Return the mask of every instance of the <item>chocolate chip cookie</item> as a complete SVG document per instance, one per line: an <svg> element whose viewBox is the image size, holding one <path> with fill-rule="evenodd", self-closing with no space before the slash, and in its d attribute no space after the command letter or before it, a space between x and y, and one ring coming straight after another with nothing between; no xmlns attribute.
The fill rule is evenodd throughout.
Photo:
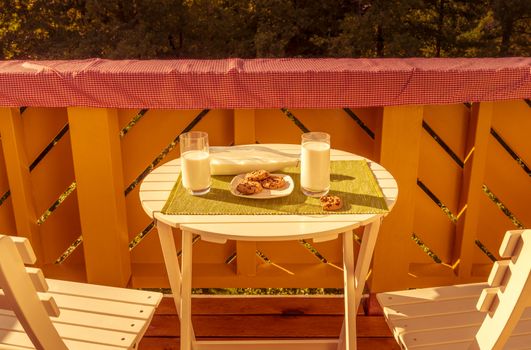
<svg viewBox="0 0 531 350"><path fill-rule="evenodd" d="M283 188L286 184L286 182L282 176L270 175L270 176L263 180L261 182L262 187L268 189L278 189Z"/></svg>
<svg viewBox="0 0 531 350"><path fill-rule="evenodd" d="M327 196L322 196L320 199L321 207L322 205L323 210L328 211L332 211L341 209L343 207L343 203L340 197L331 195L325 195Z"/></svg>
<svg viewBox="0 0 531 350"><path fill-rule="evenodd" d="M264 170L257 170L246 174L245 177L246 180L255 181L261 181L267 179L270 175L268 171Z"/></svg>
<svg viewBox="0 0 531 350"><path fill-rule="evenodd" d="M237 189L241 194L246 195L250 195L258 193L260 193L263 189L262 185L257 181L253 181L245 179L244 179L237 185Z"/></svg>

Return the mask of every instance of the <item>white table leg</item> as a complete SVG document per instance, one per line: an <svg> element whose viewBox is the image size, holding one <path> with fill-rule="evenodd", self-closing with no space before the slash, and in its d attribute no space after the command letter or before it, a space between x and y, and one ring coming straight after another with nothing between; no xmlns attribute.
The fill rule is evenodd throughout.
<svg viewBox="0 0 531 350"><path fill-rule="evenodd" d="M180 350L192 350L192 346L195 342L192 324L191 313L191 299L192 277L192 242L193 236L192 232L182 230L182 253L181 257L182 261L182 283L181 306L181 313L182 313L180 322L181 326L180 341Z"/></svg>
<svg viewBox="0 0 531 350"><path fill-rule="evenodd" d="M366 226L365 226L358 258L355 269L355 309L357 313L359 307L367 276L374 250L381 222L381 220L377 220ZM340 334L338 346L338 350L345 350L345 323L344 321ZM345 300L347 299L345 293Z"/></svg>
<svg viewBox="0 0 531 350"><path fill-rule="evenodd" d="M358 309L361 301L361 297L363 292L368 272L372 258L381 222L380 218L366 226L365 226L357 261L355 271L356 293L355 297L356 303L356 309Z"/></svg>
<svg viewBox="0 0 531 350"><path fill-rule="evenodd" d="M343 254L344 276L344 303L345 307L344 326L345 329L344 336L340 341L337 348L345 346L347 350L356 350L356 318L357 310L355 300L356 291L354 273L354 261L353 236L353 231L348 231L343 233Z"/></svg>
<svg viewBox="0 0 531 350"><path fill-rule="evenodd" d="M161 222L157 222L157 229L163 255L165 265L177 313L181 318L181 275L172 229L170 226Z"/></svg>

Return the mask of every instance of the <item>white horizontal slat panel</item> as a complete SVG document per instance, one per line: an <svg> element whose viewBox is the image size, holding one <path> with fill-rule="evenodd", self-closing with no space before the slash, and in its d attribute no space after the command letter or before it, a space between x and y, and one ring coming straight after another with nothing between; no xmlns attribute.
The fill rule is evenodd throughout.
<svg viewBox="0 0 531 350"><path fill-rule="evenodd" d="M162 294L158 293L138 290L104 286L51 279L47 279L50 291L56 294L74 295L96 299L113 300L128 303L155 306L160 302Z"/></svg>

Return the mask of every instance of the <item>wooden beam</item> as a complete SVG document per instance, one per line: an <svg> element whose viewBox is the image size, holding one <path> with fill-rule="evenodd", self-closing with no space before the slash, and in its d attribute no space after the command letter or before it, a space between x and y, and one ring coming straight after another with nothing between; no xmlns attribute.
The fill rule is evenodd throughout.
<svg viewBox="0 0 531 350"><path fill-rule="evenodd" d="M121 152L117 111L113 109L79 108L68 108L74 168L76 180L86 265L87 279L89 283L93 283L116 286L126 286L131 276L130 256L128 248L128 237Z"/></svg>
<svg viewBox="0 0 531 350"><path fill-rule="evenodd" d="M477 237L477 229L479 220L481 201L483 195L482 188L485 177L485 172L487 156L487 151L493 114L493 102L483 102L473 104L470 118L465 159L463 173L463 184L461 190L461 194L459 208L466 208L466 209L457 223L453 262L460 260L457 268L458 278L464 281L468 281L472 270L474 250L477 249L474 242Z"/></svg>
<svg viewBox="0 0 531 350"><path fill-rule="evenodd" d="M0 108L0 130L2 146L4 154L6 168L10 189L16 226L17 235L28 238L34 250L38 264L43 264L43 254L39 228L37 224L37 217L34 200L32 192L29 165L24 142L24 132L20 113L18 108Z"/></svg>
<svg viewBox="0 0 531 350"><path fill-rule="evenodd" d="M397 203L390 214L383 220L375 250L371 286L371 292L399 289L406 287L409 267L407 256L408 247L412 246L411 235L413 231L415 206L415 197L417 189L417 182L423 114L423 106L393 106L391 107L384 107L381 132L376 135L376 142L381 145L375 148L380 151L379 158L379 163L387 169L397 181L399 191Z"/></svg>

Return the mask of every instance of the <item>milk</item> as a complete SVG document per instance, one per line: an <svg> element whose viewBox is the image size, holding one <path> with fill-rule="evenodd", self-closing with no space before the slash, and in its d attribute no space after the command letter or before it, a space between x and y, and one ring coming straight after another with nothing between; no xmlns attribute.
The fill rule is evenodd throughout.
<svg viewBox="0 0 531 350"><path fill-rule="evenodd" d="M301 186L304 192L314 192L316 195L325 194L328 190L330 186L330 145L325 142L314 142L310 141L302 144L301 157Z"/></svg>
<svg viewBox="0 0 531 350"><path fill-rule="evenodd" d="M181 159L181 165L182 183L185 188L193 192L207 190L210 186L210 168L209 153L201 150L191 150L193 151L188 151L182 154Z"/></svg>

